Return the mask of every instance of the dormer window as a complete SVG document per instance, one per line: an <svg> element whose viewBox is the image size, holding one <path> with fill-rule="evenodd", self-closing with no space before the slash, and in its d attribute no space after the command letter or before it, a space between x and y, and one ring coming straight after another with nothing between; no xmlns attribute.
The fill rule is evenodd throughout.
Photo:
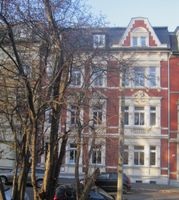
<svg viewBox="0 0 179 200"><path fill-rule="evenodd" d="M143 36L140 38L141 46L146 46L146 40L147 38Z"/></svg>
<svg viewBox="0 0 179 200"><path fill-rule="evenodd" d="M96 48L104 48L105 46L105 35L103 34L94 34L93 37L93 47Z"/></svg>
<svg viewBox="0 0 179 200"><path fill-rule="evenodd" d="M133 47L138 46L138 38L137 37L133 37L132 40L132 46L135 46Z"/></svg>
<svg viewBox="0 0 179 200"><path fill-rule="evenodd" d="M131 33L131 46L134 47L144 47L148 46L149 42L149 33L145 30L147 29L141 28L138 28L134 29Z"/></svg>

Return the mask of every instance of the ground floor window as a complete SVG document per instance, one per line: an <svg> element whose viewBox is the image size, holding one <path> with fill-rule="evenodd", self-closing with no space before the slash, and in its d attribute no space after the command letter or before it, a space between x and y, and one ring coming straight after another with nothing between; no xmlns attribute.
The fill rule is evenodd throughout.
<svg viewBox="0 0 179 200"><path fill-rule="evenodd" d="M102 164L102 149L101 145L95 145L95 146L92 151L92 164Z"/></svg>
<svg viewBox="0 0 179 200"><path fill-rule="evenodd" d="M124 150L123 159L123 163L124 165L128 165L129 153L129 149L127 145L124 145Z"/></svg>
<svg viewBox="0 0 179 200"><path fill-rule="evenodd" d="M156 165L156 146L150 146L150 165L152 166Z"/></svg>
<svg viewBox="0 0 179 200"><path fill-rule="evenodd" d="M76 161L77 147L77 145L73 143L70 143L69 152L69 163L75 163Z"/></svg>
<svg viewBox="0 0 179 200"><path fill-rule="evenodd" d="M141 146L137 145L139 146L134 146L134 165L144 165L144 146Z"/></svg>

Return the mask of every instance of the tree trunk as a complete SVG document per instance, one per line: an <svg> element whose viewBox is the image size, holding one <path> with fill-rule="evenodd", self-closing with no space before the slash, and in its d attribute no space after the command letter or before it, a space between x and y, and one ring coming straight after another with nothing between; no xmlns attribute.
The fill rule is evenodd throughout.
<svg viewBox="0 0 179 200"><path fill-rule="evenodd" d="M96 179L96 177L99 175L100 171L98 167L93 173L92 175L88 180L87 184L86 184L84 189L83 192L82 192L80 197L79 200L82 200L87 199L89 192Z"/></svg>
<svg viewBox="0 0 179 200"><path fill-rule="evenodd" d="M120 127L119 144L119 150L118 167L118 175L117 192L117 196L116 200L122 200L123 196L123 153L124 137L124 114L125 102L125 98L122 90L121 95L121 108L120 123Z"/></svg>

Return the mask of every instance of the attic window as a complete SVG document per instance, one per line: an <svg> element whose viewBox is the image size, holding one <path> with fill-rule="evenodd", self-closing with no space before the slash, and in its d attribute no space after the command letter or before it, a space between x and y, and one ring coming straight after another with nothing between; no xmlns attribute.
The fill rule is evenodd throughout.
<svg viewBox="0 0 179 200"><path fill-rule="evenodd" d="M93 47L96 48L104 48L105 46L105 35L103 34L94 34L93 37Z"/></svg>
<svg viewBox="0 0 179 200"><path fill-rule="evenodd" d="M131 33L131 46L134 47L145 47L149 45L149 33L145 30L147 29L141 28L138 28L134 29Z"/></svg>

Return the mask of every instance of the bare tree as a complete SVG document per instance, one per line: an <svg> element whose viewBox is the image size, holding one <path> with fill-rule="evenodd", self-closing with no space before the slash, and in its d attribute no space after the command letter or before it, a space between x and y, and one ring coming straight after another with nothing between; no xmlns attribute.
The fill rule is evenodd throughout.
<svg viewBox="0 0 179 200"><path fill-rule="evenodd" d="M5 75L2 84L1 92L5 87L7 92L4 99L2 99L2 112L7 124L10 128L8 133L13 133L12 143L15 148L16 156L16 168L13 187L13 198L18 199L23 199L28 172L31 166L31 176L34 195L34 199L50 199L53 197L57 179L65 152L65 148L68 136L65 129L63 133L59 133L59 122L62 108L65 103L64 98L67 86L69 82L69 76L75 55L78 50L77 45L79 42L79 28L85 26L89 27L94 21L94 25L98 24L87 11L81 1L58 1L60 2L46 0L42 1L17 1L11 2L2 0L0 17L2 32L0 46L3 55L2 64L2 73ZM45 136L44 127L44 119L45 111L51 109L52 120L49 136L49 144L45 166L45 174L41 191L37 190L37 186L35 174L35 170L42 147L43 141ZM43 77L49 69L51 71L52 77ZM61 151L57 150L61 139ZM11 98L14 94L15 98ZM78 28L78 31L74 31Z"/></svg>

